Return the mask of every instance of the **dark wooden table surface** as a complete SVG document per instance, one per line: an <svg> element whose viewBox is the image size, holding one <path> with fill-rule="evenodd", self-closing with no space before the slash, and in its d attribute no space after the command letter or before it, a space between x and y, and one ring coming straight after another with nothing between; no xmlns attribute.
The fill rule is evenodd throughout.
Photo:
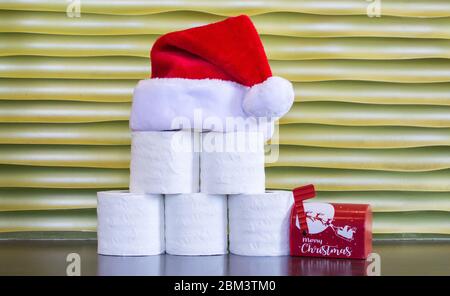
<svg viewBox="0 0 450 296"><path fill-rule="evenodd" d="M167 255L143 257L125 257L101 256L96 254L96 241L0 241L0 275L66 275L68 254L75 253L79 255L81 275L296 275L366 275L369 262L358 260L304 258L284 256L280 257L246 257L233 255L219 256L206 256L196 257ZM450 242L375 242L373 251L380 256L381 275L450 275Z"/></svg>

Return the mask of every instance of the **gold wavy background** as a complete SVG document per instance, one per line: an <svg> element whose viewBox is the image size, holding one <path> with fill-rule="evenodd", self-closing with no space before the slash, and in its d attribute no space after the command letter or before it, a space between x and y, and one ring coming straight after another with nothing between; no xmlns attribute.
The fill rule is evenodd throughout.
<svg viewBox="0 0 450 296"><path fill-rule="evenodd" d="M316 184L319 193L318 200L337 202L371 203L374 211L374 234L380 239L450 239L450 2L446 0L382 0L382 17L370 17L366 15L369 2L361 0L277 0L255 1L219 0L135 0L81 0L81 18L71 18L66 15L67 2L47 0L0 0L0 238L95 238L96 216L96 190L128 187L129 141L128 121L132 92L137 80L150 76L149 50L157 37L166 32L220 20L226 16L244 13L250 14L260 33L274 72L291 80L295 86L296 102L289 114L280 121L280 156L277 162L267 165L267 187L286 189L310 182Z"/></svg>

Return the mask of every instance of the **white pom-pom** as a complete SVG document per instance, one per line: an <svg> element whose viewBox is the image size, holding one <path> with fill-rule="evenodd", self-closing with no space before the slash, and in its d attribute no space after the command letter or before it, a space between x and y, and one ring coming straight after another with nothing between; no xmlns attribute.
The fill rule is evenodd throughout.
<svg viewBox="0 0 450 296"><path fill-rule="evenodd" d="M288 112L292 105L294 100L294 92L292 84L287 80L280 77L272 76L263 82L252 86L247 93L243 101L242 106L245 112L250 115L256 117L264 117L268 118L281 117Z"/></svg>

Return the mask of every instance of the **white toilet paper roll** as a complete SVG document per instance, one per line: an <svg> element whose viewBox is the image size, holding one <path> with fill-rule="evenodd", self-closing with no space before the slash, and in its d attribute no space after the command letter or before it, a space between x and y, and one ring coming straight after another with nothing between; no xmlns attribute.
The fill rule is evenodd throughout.
<svg viewBox="0 0 450 296"><path fill-rule="evenodd" d="M264 137L262 133L252 132L236 132L226 133L210 132L202 134L202 152L200 158L201 192L212 194L229 194L252 193L264 193L265 187L264 154Z"/></svg>
<svg viewBox="0 0 450 296"><path fill-rule="evenodd" d="M227 197L224 195L211 195L198 193L191 194L165 195L165 226L166 252L175 255L214 255L227 253Z"/></svg>
<svg viewBox="0 0 450 296"><path fill-rule="evenodd" d="M188 193L199 192L199 149L200 143L199 134L191 131L173 131L151 132L132 132L131 158L130 167L130 192L135 193L148 193L165 194Z"/></svg>
<svg viewBox="0 0 450 296"><path fill-rule="evenodd" d="M126 191L106 191L104 192L98 192L97 217L97 221L98 253L105 255L130 256L137 256L154 255L163 253L165 248L164 237L164 201L162 195L144 194L133 194Z"/></svg>
<svg viewBox="0 0 450 296"><path fill-rule="evenodd" d="M289 238L290 212L293 201L293 196L291 191L270 191L262 194L250 194L232 195L228 197L229 203L230 251L232 254L251 256L276 256L287 255L290 253L289 246Z"/></svg>

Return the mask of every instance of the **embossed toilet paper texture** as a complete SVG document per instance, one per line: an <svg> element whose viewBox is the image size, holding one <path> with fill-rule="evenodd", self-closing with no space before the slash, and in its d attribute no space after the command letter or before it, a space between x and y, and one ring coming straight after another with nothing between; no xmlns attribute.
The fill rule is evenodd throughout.
<svg viewBox="0 0 450 296"><path fill-rule="evenodd" d="M293 196L291 191L270 191L260 194L251 194L231 195L228 197L229 203L229 223L230 231L229 236L230 244L229 248L231 253L239 255L256 256L274 256L289 255L289 232L290 212L293 202Z"/></svg>
<svg viewBox="0 0 450 296"><path fill-rule="evenodd" d="M163 132L132 132L131 160L130 167L130 191L134 193L148 193L165 194L190 193L199 191L199 154L194 151L195 141L199 141L198 134L188 131L176 131L172 132L167 131Z"/></svg>
<svg viewBox="0 0 450 296"><path fill-rule="evenodd" d="M264 138L261 133L249 132L221 133L213 132L202 135L202 150L200 162L201 188L201 192L215 194L263 193L265 189L264 148Z"/></svg>
<svg viewBox="0 0 450 296"><path fill-rule="evenodd" d="M106 191L98 193L98 200L97 213L98 223L97 227L98 245L98 253L105 255L131 256L154 255L163 253L165 249L164 234L164 201L162 195L152 194L135 194L124 191Z"/></svg>
<svg viewBox="0 0 450 296"><path fill-rule="evenodd" d="M190 194L165 195L165 225L166 253L176 255L214 255L227 253L227 226L228 222L227 213L227 199L226 195L214 195L198 193Z"/></svg>

